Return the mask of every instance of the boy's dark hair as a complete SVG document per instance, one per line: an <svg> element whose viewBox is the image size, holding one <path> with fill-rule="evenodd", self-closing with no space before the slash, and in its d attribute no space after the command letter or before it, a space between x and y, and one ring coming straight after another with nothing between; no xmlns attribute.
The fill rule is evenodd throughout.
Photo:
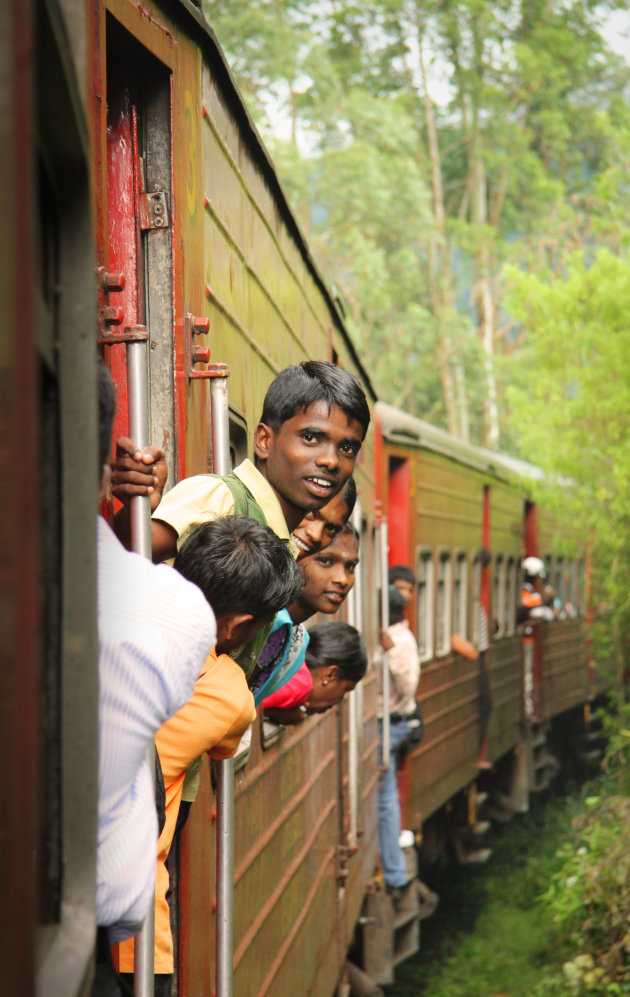
<svg viewBox="0 0 630 997"><path fill-rule="evenodd" d="M269 619L278 611L292 602L301 594L303 584L301 573L290 552L287 543L279 538L270 528L247 517L227 516L203 523L185 540L174 561L174 566L182 575L201 589L217 618L233 613L249 613L256 620Z"/></svg>
<svg viewBox="0 0 630 997"><path fill-rule="evenodd" d="M350 521L346 521L336 536L340 537L348 534L355 538L358 545L360 542L360 536L358 531Z"/></svg>
<svg viewBox="0 0 630 997"><path fill-rule="evenodd" d="M307 666L311 669L336 665L342 678L356 683L362 679L367 669L367 653L357 630L349 624L339 621L331 621L314 626L309 632L309 642L305 655Z"/></svg>
<svg viewBox="0 0 630 997"><path fill-rule="evenodd" d="M361 383L355 375L331 362L321 361L306 361L296 366L290 366L280 371L271 383L265 397L260 421L277 432L283 423L316 402L325 401L330 408L337 406L351 419L358 421L364 430L361 438L365 438L370 419L368 403Z"/></svg>
<svg viewBox="0 0 630 997"><path fill-rule="evenodd" d="M352 513L356 504L357 492L356 483L351 475L347 480L339 496L341 500L346 506L348 510L348 518Z"/></svg>
<svg viewBox="0 0 630 997"><path fill-rule="evenodd" d="M98 420L99 454L99 476L111 453L111 443L112 429L116 406L116 389L111 375L102 358L98 356L97 366Z"/></svg>
<svg viewBox="0 0 630 997"><path fill-rule="evenodd" d="M404 581L414 585L416 584L416 578L415 574L411 568L405 565L394 565L389 568L388 577L389 586L393 584L396 580Z"/></svg>
<svg viewBox="0 0 630 997"><path fill-rule="evenodd" d="M401 622L404 617L405 600L400 592L395 586L391 585L388 590L389 606L389 625Z"/></svg>

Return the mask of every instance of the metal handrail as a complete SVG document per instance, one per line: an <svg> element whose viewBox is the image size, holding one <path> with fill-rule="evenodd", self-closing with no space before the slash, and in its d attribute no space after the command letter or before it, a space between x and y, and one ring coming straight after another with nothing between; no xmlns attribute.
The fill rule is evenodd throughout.
<svg viewBox="0 0 630 997"><path fill-rule="evenodd" d="M217 902L216 917L216 997L233 997L233 914L234 908L233 885L234 849L234 759L227 759L217 762L217 810L216 877ZM229 416L227 382L229 371L225 364L212 364L207 368L210 373L211 429L214 473L224 475L231 471L231 461L229 445Z"/></svg>

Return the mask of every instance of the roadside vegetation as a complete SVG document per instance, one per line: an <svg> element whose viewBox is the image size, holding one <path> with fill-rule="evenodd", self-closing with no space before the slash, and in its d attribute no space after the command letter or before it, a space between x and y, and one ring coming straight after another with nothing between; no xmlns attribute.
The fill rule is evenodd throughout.
<svg viewBox="0 0 630 997"><path fill-rule="evenodd" d="M525 997L612 997L630 993L630 834L630 710L624 708L621 719L608 720L611 742L602 777L561 797L532 801L531 811L497 830L491 843L494 853L487 865L475 871L454 869L450 878L431 885L442 894L439 912L422 926L422 951L397 969L396 985L387 989L388 997Z"/></svg>

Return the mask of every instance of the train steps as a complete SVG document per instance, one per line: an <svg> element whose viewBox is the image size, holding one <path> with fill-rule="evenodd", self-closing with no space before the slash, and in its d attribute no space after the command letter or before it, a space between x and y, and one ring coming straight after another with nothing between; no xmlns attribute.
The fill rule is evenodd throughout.
<svg viewBox="0 0 630 997"><path fill-rule="evenodd" d="M408 882L393 895L381 890L370 893L365 898L363 914L360 921L362 935L363 971L376 985L387 985L394 982L394 967L420 950L420 921L434 913L439 898L418 879L418 859L414 842L403 847L407 871Z"/></svg>
<svg viewBox="0 0 630 997"><path fill-rule="evenodd" d="M533 793L539 793L548 789L553 779L558 773L560 769L560 761L548 750L546 729L541 721L531 720L526 736L526 742L528 751L529 773L529 790Z"/></svg>
<svg viewBox="0 0 630 997"><path fill-rule="evenodd" d="M592 772L600 767L605 755L607 737L602 729L599 717L590 715L588 721L588 728L577 737L574 742L574 750L577 757L587 771Z"/></svg>

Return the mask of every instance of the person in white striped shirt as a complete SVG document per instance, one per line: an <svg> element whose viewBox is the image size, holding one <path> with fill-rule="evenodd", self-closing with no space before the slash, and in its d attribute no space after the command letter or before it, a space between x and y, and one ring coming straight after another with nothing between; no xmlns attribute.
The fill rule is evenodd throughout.
<svg viewBox="0 0 630 997"><path fill-rule="evenodd" d="M167 565L158 565L125 550L103 518L98 516L99 748L96 912L100 932L94 993L113 994L121 992L106 947L137 932L147 913L154 891L158 825L151 768L146 753L161 725L188 701L207 654L216 642L215 616L200 589ZM106 488L113 415L115 410L115 388L106 366L99 360L99 434L102 495Z"/></svg>

